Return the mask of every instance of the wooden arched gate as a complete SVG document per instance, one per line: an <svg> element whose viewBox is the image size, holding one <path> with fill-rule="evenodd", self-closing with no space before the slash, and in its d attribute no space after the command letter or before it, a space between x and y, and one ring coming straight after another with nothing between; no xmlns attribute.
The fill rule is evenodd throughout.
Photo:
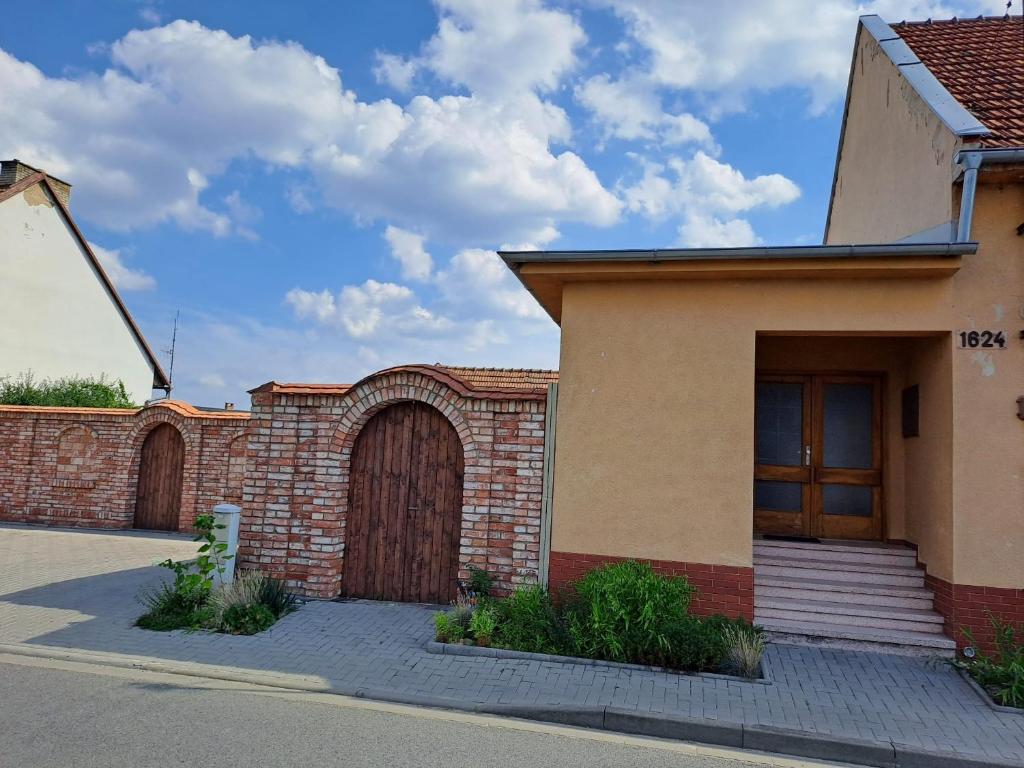
<svg viewBox="0 0 1024 768"><path fill-rule="evenodd" d="M177 531L179 527L185 450L184 441L178 430L172 424L162 423L153 428L147 435L142 445L137 488L134 521L134 528L144 529Z"/></svg>
<svg viewBox="0 0 1024 768"><path fill-rule="evenodd" d="M347 596L410 602L446 603L456 596L464 471L463 445L456 431L441 412L421 402L405 402L385 408L366 423L355 442L350 467L349 501L343 571L343 591Z"/></svg>

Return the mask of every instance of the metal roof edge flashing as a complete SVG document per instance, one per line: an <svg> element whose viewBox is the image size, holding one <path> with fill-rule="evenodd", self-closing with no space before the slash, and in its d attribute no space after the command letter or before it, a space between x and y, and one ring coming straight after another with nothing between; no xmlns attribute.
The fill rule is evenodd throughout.
<svg viewBox="0 0 1024 768"><path fill-rule="evenodd" d="M876 244L793 246L733 248L656 249L576 251L498 251L501 257L509 267L515 269L523 264L542 263L599 262L606 261L659 263L676 261L802 259L827 258L877 258L911 256L954 257L976 253L977 242L899 243Z"/></svg>
<svg viewBox="0 0 1024 768"><path fill-rule="evenodd" d="M941 83L892 27L877 15L860 16L860 21L917 94L943 123L957 136L968 137L988 135L992 132L960 103Z"/></svg>

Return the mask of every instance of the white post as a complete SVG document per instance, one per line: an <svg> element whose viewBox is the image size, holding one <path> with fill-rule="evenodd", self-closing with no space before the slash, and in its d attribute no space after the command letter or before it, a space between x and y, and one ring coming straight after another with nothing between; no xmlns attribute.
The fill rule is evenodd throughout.
<svg viewBox="0 0 1024 768"><path fill-rule="evenodd" d="M240 514L241 510L239 506L227 503L215 505L213 511L217 524L225 527L215 529L215 534L218 542L227 544L227 548L220 557L229 558L224 565L224 571L222 575L215 572L214 577L215 584L225 583L229 584L233 582L238 545Z"/></svg>

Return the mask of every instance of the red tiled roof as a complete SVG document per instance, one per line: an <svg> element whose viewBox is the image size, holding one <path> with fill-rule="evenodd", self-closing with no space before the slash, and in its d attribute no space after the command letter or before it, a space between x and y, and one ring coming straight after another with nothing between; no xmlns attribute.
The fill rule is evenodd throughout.
<svg viewBox="0 0 1024 768"><path fill-rule="evenodd" d="M481 368L454 366L437 363L436 366L464 382L468 386L478 389L527 389L546 388L548 384L558 382L558 372L553 370L500 368Z"/></svg>
<svg viewBox="0 0 1024 768"><path fill-rule="evenodd" d="M892 26L913 52L956 99L993 133L979 139L983 147L1024 147L1024 16L1006 16L919 22L901 22Z"/></svg>
<svg viewBox="0 0 1024 768"><path fill-rule="evenodd" d="M488 368L449 366L438 363L433 365L416 364L392 367L369 375L355 384L317 384L269 382L249 391L250 394L263 393L310 395L343 395L362 382L384 375L406 372L410 373L421 372L451 386L464 395L472 397L494 397L504 399L542 399L546 396L548 384L558 382L558 371L534 369Z"/></svg>

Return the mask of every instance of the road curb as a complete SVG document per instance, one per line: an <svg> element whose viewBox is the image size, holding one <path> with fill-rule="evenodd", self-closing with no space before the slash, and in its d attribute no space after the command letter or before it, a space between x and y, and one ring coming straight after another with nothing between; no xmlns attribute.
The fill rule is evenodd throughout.
<svg viewBox="0 0 1024 768"><path fill-rule="evenodd" d="M823 734L635 711L603 706L579 707L540 704L482 703L435 696L405 694L397 691L359 686L336 686L314 677L250 671L238 668L72 649L58 649L28 644L0 644L0 653L221 680L289 690L331 694L379 702L490 715L677 740L799 757L854 762L875 768L1020 768L1021 763L989 758L968 757L957 753L932 751L895 743L859 741Z"/></svg>
<svg viewBox="0 0 1024 768"><path fill-rule="evenodd" d="M665 667L611 661L581 657L521 651L499 648L428 641L425 646L427 653L454 656L471 656L515 660L536 661L544 663L559 663L583 666L591 666L615 669L644 671L688 677L726 680L746 684L771 685L771 680L764 676L763 669L761 676L756 678L748 678L736 675L710 672L692 672Z"/></svg>

